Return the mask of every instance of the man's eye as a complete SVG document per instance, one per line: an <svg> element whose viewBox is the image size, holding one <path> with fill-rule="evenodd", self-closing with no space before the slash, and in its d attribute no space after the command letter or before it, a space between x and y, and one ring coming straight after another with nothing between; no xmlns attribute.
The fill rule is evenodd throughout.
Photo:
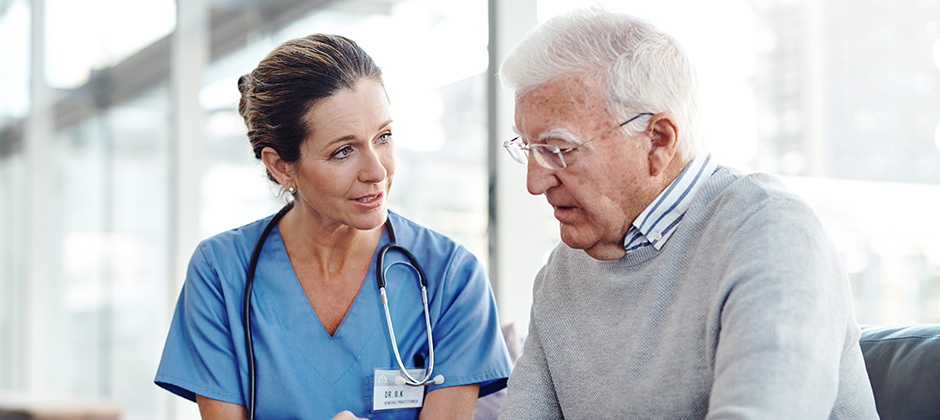
<svg viewBox="0 0 940 420"><path fill-rule="evenodd" d="M554 138L549 138L544 141L544 144L551 146L555 146L562 150L565 150L570 148L575 147L575 144L565 140Z"/></svg>

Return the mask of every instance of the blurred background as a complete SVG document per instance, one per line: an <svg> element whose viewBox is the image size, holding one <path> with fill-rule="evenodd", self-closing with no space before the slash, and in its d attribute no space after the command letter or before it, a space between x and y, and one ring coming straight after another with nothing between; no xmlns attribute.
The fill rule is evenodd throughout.
<svg viewBox="0 0 940 420"><path fill-rule="evenodd" d="M523 167L512 162L499 145L512 135L512 97L494 77L500 61L536 23L575 7L595 4L568 0L83 0L0 0L0 401L38 396L103 400L120 408L123 419L198 419L197 407L157 388L152 382L188 260L198 240L276 212L280 204L249 148L238 106L236 81L280 42L316 32L339 33L358 41L383 69L395 120L400 163L390 204L394 210L457 239L480 257L489 269L503 322L526 334L533 277L558 239L558 228L544 199L526 194ZM693 59L701 80L703 130L709 150L724 165L776 174L815 207L841 252L852 283L858 321L863 324L940 323L940 67L940 3L935 0L686 0L642 1L600 1L607 8L644 17L676 37Z"/></svg>

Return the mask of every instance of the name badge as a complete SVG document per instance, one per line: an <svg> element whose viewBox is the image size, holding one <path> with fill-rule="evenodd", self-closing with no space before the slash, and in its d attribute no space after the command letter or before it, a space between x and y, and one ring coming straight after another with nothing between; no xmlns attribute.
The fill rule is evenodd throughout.
<svg viewBox="0 0 940 420"><path fill-rule="evenodd" d="M425 386L395 385L395 378L403 375L399 369L392 369L386 370L376 369L374 376L373 411L393 409L410 408L415 408L422 407L425 390ZM408 371L411 376L417 378L423 378L425 374L425 369L409 369Z"/></svg>

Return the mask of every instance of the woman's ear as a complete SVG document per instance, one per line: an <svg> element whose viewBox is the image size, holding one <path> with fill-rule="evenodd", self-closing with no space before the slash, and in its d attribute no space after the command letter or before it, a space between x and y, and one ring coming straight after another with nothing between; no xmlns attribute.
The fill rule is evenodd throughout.
<svg viewBox="0 0 940 420"><path fill-rule="evenodd" d="M652 116L648 126L648 131L650 132L651 146L649 153L650 171L650 175L655 177L661 175L670 165L677 154L678 146L678 130L674 118L670 112L662 112Z"/></svg>
<svg viewBox="0 0 940 420"><path fill-rule="evenodd" d="M281 158L277 151L270 147L264 147L261 152L261 159L269 172L286 191L294 186L292 178L294 174L294 166Z"/></svg>

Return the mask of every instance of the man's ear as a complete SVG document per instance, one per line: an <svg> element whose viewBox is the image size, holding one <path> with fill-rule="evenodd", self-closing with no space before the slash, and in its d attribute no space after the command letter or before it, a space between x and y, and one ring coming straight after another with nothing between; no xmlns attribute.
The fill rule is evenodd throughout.
<svg viewBox="0 0 940 420"><path fill-rule="evenodd" d="M270 147L264 147L261 152L261 159L267 169L274 177L278 183L282 185L284 189L288 189L294 186L292 178L294 174L294 166L281 158L277 151Z"/></svg>
<svg viewBox="0 0 940 420"><path fill-rule="evenodd" d="M650 175L655 177L660 175L665 171L676 156L678 148L678 129L674 118L670 112L662 112L652 116L649 122L647 130L650 136L651 146L649 153L650 171Z"/></svg>

